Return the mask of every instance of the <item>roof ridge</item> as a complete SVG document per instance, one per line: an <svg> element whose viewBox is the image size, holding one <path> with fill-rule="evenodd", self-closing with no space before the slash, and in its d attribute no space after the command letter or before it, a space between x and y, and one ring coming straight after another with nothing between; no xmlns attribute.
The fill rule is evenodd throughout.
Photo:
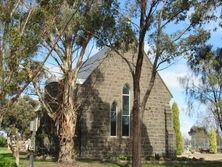
<svg viewBox="0 0 222 167"><path fill-rule="evenodd" d="M88 59L83 63L82 64L78 74L77 81L77 83L82 84L85 82L85 81L91 74L102 62L106 57L108 52L110 51L110 48L106 47L103 48L98 52Z"/></svg>

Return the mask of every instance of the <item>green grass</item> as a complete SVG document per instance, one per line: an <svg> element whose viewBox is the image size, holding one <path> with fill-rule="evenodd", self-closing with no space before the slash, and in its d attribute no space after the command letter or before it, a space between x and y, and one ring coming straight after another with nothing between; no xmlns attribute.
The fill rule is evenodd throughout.
<svg viewBox="0 0 222 167"><path fill-rule="evenodd" d="M109 163L105 163L97 161L79 161L76 163L82 167L121 167L118 165ZM56 163L58 162L40 161L35 161L35 167L67 167L66 165L62 166L63 165ZM27 160L21 160L21 167L29 167L29 161ZM69 165L68 167L70 167Z"/></svg>
<svg viewBox="0 0 222 167"><path fill-rule="evenodd" d="M0 167L16 167L15 160L10 152L7 148L0 147Z"/></svg>
<svg viewBox="0 0 222 167"><path fill-rule="evenodd" d="M218 162L204 162L202 163L198 163L194 164L196 163L191 164L193 163L185 164L147 164L142 166L145 167L221 167L222 165L222 163Z"/></svg>
<svg viewBox="0 0 222 167"><path fill-rule="evenodd" d="M11 152L5 147L0 147L0 154L4 154L9 153Z"/></svg>
<svg viewBox="0 0 222 167"><path fill-rule="evenodd" d="M189 163L185 164L181 162L180 164L146 164L142 166L145 167L222 167L222 162L213 162ZM109 163L102 162L98 161L88 160L82 160L77 162L82 167L124 167L130 167L126 165L120 165ZM0 147L0 167L9 167L8 164L5 166L1 166L1 163L8 162L12 163L12 165L15 161L15 160L10 151L6 148L4 148ZM34 165L35 163L35 167L69 167L71 166L62 165L52 161L47 161L35 160ZM22 157L20 161L20 167L29 167L29 160L24 156L20 156Z"/></svg>

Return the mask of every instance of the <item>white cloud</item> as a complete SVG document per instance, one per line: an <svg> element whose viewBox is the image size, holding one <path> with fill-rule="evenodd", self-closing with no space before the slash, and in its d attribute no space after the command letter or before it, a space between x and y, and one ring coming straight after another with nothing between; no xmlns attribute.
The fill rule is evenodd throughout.
<svg viewBox="0 0 222 167"><path fill-rule="evenodd" d="M174 97L172 100L173 103L175 101L178 105L180 111L180 115L181 131L183 135L187 138L191 138L190 137L188 133L190 129L196 122L197 118L196 114L190 116L188 112L188 108L185 98L186 100L186 95L184 94L184 90L183 86L180 82L179 79L191 75L191 71L184 61L180 61L165 70L159 72L162 78L170 90Z"/></svg>
<svg viewBox="0 0 222 167"><path fill-rule="evenodd" d="M159 72L164 81L171 91L172 92L176 91L180 91L180 92L184 90L183 86L182 85L179 80L181 79L179 78L182 78L186 76L190 73L190 71L186 65L185 62L184 64L180 64L171 66L170 68Z"/></svg>

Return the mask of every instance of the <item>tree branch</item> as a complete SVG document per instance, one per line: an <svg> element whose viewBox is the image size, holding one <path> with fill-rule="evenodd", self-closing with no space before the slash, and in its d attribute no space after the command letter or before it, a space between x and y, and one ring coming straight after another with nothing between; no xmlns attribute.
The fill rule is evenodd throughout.
<svg viewBox="0 0 222 167"><path fill-rule="evenodd" d="M30 10L24 24L21 31L20 36L23 36L26 26L31 16L31 14L33 10L34 9L30 9Z"/></svg>
<svg viewBox="0 0 222 167"><path fill-rule="evenodd" d="M47 60L51 54L53 50L53 49L56 45L59 40L64 33L69 24L77 11L77 9L71 16L68 20L63 28L62 32L56 39L53 43L52 47L50 51L46 56L45 58L38 67L36 71L32 76L29 81L29 82L26 83L18 92L15 97L12 98L8 104L8 105L12 105L20 96L22 93L28 86L39 74L43 68L44 65Z"/></svg>
<svg viewBox="0 0 222 167"><path fill-rule="evenodd" d="M46 103L44 99L44 98L43 94L42 94L40 89L34 80L32 80L32 83L37 94L42 105L46 111L50 118L52 118L55 122L56 115L55 114L56 112L53 113L53 112L50 106L47 104ZM31 76L30 77L31 79Z"/></svg>

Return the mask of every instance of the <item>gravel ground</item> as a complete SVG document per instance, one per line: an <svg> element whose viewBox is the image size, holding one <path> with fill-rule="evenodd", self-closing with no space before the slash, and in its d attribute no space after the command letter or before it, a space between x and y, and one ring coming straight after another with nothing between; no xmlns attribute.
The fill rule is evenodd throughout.
<svg viewBox="0 0 222 167"><path fill-rule="evenodd" d="M178 157L182 157L193 158L200 159L200 158L205 160L208 161L222 161L222 153L213 154L205 153L199 153L197 152L192 154L191 152L187 151L185 152L180 156Z"/></svg>

